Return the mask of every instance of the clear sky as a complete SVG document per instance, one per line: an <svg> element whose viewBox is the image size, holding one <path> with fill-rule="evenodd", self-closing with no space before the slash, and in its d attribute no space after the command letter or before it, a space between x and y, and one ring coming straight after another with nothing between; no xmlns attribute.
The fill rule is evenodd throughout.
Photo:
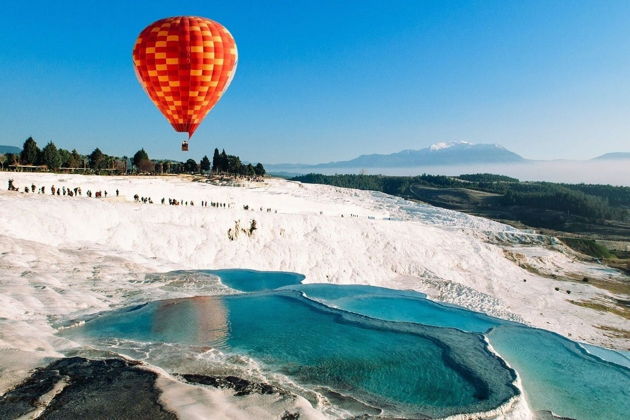
<svg viewBox="0 0 630 420"><path fill-rule="evenodd" d="M630 151L630 0L500 0L466 1L444 0L317 1L281 0L257 1L47 1L3 2L0 20L0 144L20 145L31 134L42 146L52 139L57 145L87 153L99 145L106 154L129 155L144 146L152 157L198 158L219 146L249 161L313 163L348 159L365 153L388 153L421 148L440 141L465 140L477 143L497 143L531 159L585 159L611 151ZM130 56L138 32L157 19L176 15L199 15L221 22L235 37L239 51L239 65L232 85L193 136L189 156L177 151L184 136L173 129L146 96L135 77Z"/></svg>

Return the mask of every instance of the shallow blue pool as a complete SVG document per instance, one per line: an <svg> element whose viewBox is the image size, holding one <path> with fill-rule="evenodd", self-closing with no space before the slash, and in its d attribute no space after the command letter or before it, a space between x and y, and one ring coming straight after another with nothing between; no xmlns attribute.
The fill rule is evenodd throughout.
<svg viewBox="0 0 630 420"><path fill-rule="evenodd" d="M326 396L335 395L334 403L353 415L368 414L413 417L436 417L465 412L485 411L496 407L518 393L513 385L514 373L503 361L488 350L485 335L495 349L520 375L528 401L534 410L550 410L559 415L583 419L599 418L625 419L630 411L630 369L587 353L578 344L552 333L501 320L454 306L432 302L421 293L366 286L352 286L321 284L301 284L304 276L292 273L259 272L248 270L205 271L219 276L225 285L245 293L227 296L210 296L149 302L145 305L103 314L80 327L64 331L63 335L98 346L110 345L114 339L153 343L147 361L160 364L160 343L171 348L174 344L204 351L212 347L228 354L248 356L258 361L268 373L285 375L305 387Z"/></svg>
<svg viewBox="0 0 630 420"><path fill-rule="evenodd" d="M387 414L413 417L424 416L442 416L463 412L488 411L519 393L511 384L514 379L514 373L488 351L482 337L475 334L419 325L390 323L341 312L307 300L296 291L278 291L269 293L257 293L160 301L103 315L78 328L67 331L66 335L93 343L112 338L152 342L175 343L216 348L228 353L242 354L255 358L271 371L283 373L307 387L325 388L335 393L346 395L368 407Z"/></svg>

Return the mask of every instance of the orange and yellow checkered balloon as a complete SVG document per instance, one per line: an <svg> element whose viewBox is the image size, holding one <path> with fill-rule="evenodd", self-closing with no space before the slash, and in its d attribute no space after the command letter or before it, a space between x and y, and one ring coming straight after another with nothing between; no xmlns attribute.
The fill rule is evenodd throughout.
<svg viewBox="0 0 630 420"><path fill-rule="evenodd" d="M186 16L179 16L158 20L144 29L138 37L133 50L133 61L139 81L153 102L178 132L187 132L191 136L206 115L218 101L229 85L235 73L238 58L235 41L227 29L218 23L206 18Z"/></svg>

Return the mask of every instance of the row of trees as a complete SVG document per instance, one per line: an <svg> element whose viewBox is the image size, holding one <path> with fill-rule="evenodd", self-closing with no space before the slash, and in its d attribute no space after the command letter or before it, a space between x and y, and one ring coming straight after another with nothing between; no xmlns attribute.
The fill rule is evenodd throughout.
<svg viewBox="0 0 630 420"><path fill-rule="evenodd" d="M69 151L61 148L58 149L53 142L49 142L41 151L33 138L29 137L24 144L23 149L19 155L11 155L7 156L7 161L11 164L36 165L45 165L49 168L53 169L57 169L61 167L71 167L76 168L81 167L85 164L84 157L79 154L76 150Z"/></svg>
<svg viewBox="0 0 630 420"><path fill-rule="evenodd" d="M7 154L2 157L2 165L30 165L39 166L43 165L52 170L81 168L87 171L124 173L133 172L157 174L202 173L206 174L211 173L250 176L265 176L265 170L261 162L256 165L242 163L239 157L234 155L228 155L224 149L221 153L215 148L212 163L206 155L198 162L193 159L188 159L185 163L171 160L151 160L144 148L137 151L132 158L111 156L104 153L98 148L94 149L89 155L81 155L75 150L69 151L58 147L51 141L42 150L38 147L37 142L30 136L24 143L23 148L20 154Z"/></svg>
<svg viewBox="0 0 630 420"><path fill-rule="evenodd" d="M556 210L585 217L590 220L600 220L613 219L622 220L626 218L628 213L626 209L610 205L607 199L567 188L561 185L546 183L542 183L533 188L529 188L528 191L520 191L517 189L509 189L502 197L502 203L506 205L516 205L532 207L541 209Z"/></svg>
<svg viewBox="0 0 630 420"><path fill-rule="evenodd" d="M227 173L251 176L265 176L265 170L262 164L258 163L254 166L251 164L243 164L238 156L226 154L224 149L220 154L217 148L215 148L212 163L212 172L217 173ZM209 161L206 156L203 157L209 167Z"/></svg>
<svg viewBox="0 0 630 420"><path fill-rule="evenodd" d="M40 149L35 140L30 136L24 143L22 151L18 154L9 154L5 155L5 160L8 165L21 165L44 166L52 170L58 170L61 168L69 168L73 169L80 168L98 170L109 169L124 172L126 169L125 158L119 158L112 156L106 155L97 148L89 155L85 156L80 154L74 148L71 152L62 148L58 148L52 141L46 144L43 149Z"/></svg>
<svg viewBox="0 0 630 420"><path fill-rule="evenodd" d="M183 163L174 161L151 161L147 153L144 149L139 150L133 157L133 165L142 172L153 173L197 173L208 174L210 173L249 176L264 176L266 172L263 165L259 163L255 166L251 164L243 164L238 156L232 155L228 155L224 149L221 153L215 148L212 163L207 156L203 156L200 162L190 159Z"/></svg>

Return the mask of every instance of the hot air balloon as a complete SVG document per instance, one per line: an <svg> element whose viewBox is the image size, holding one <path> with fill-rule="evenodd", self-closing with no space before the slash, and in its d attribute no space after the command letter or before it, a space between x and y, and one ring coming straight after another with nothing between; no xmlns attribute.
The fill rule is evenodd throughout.
<svg viewBox="0 0 630 420"><path fill-rule="evenodd" d="M146 27L137 38L133 51L134 68L139 81L150 98L177 132L187 132L189 140L203 119L219 100L229 85L235 73L238 57L235 41L227 29L217 22L202 17L178 16L159 20ZM188 141L182 143L182 150L188 150Z"/></svg>

